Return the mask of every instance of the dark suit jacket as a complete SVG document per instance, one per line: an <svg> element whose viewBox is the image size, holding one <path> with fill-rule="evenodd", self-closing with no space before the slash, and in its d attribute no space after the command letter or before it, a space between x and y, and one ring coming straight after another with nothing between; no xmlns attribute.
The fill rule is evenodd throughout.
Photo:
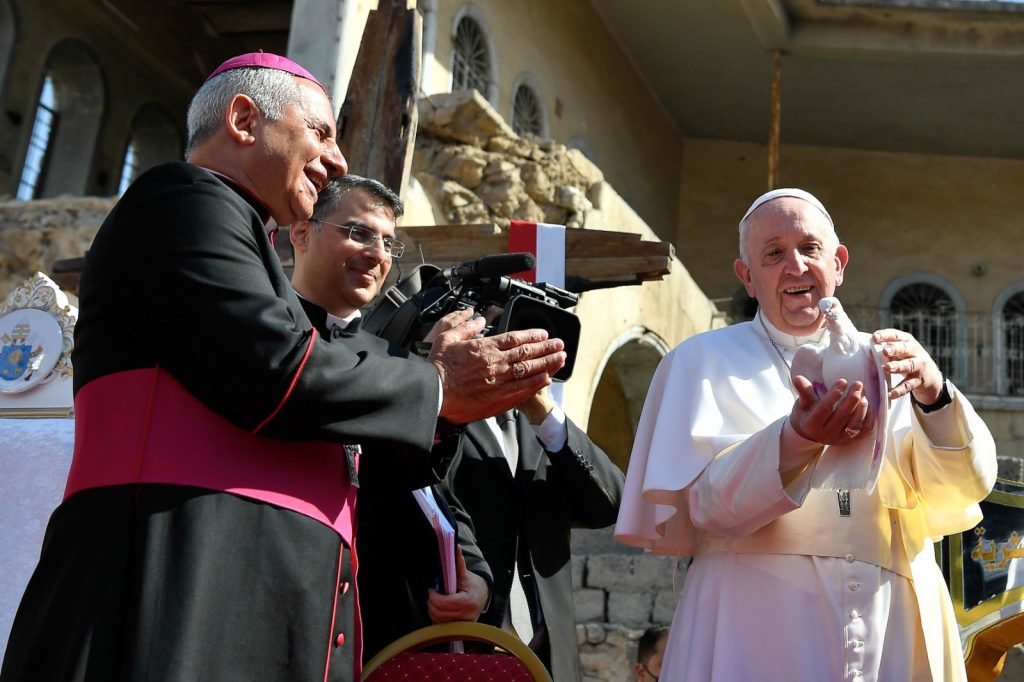
<svg viewBox="0 0 1024 682"><path fill-rule="evenodd" d="M471 516L479 546L493 572L495 581L491 603L480 620L498 626L502 623L512 582L513 565L519 552L519 568L528 597L537 595L547 633L547 644L538 651L557 682L580 679L575 628L570 555L570 529L575 527L598 528L615 523L624 480L623 472L579 428L567 420L568 438L560 452L546 452L525 417L519 414L516 425L520 452L517 472L514 480L495 436L485 422L471 423L464 434L462 447L448 473L446 485Z"/></svg>
<svg viewBox="0 0 1024 682"><path fill-rule="evenodd" d="M367 661L388 644L408 633L431 624L427 609L428 589L443 584L437 537L411 492L390 486L391 466L377 467L373 447L369 446L360 461L360 485L357 502L357 546L359 565L357 582L363 627L363 658ZM468 569L493 584L492 574L477 545L468 515L455 500L447 500L441 486L431 486L436 501L448 520L457 530L457 541L462 550ZM408 351L365 332L345 330L333 333L326 328L326 312L311 302L300 298L303 308L316 328L333 343L344 343L356 354L392 355L405 356ZM454 438L438 446L433 454L440 477L444 475L460 444ZM402 429L400 422L393 428Z"/></svg>

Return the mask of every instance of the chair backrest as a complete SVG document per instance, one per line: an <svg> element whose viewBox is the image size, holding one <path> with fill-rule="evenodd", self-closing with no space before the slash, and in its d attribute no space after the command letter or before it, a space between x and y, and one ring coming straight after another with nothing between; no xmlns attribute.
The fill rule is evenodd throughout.
<svg viewBox="0 0 1024 682"><path fill-rule="evenodd" d="M551 682L550 675L536 654L513 634L492 626L474 622L460 621L429 626L407 634L386 647L364 666L363 674L365 682L383 682L414 679L424 682L432 680L447 680L453 682L521 682ZM442 653L416 651L436 644L454 641L467 641L480 642L493 646L496 651L492 653Z"/></svg>

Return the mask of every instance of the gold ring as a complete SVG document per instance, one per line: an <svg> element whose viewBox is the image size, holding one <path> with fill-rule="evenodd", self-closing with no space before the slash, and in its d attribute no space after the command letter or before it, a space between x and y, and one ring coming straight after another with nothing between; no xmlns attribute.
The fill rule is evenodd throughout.
<svg viewBox="0 0 1024 682"><path fill-rule="evenodd" d="M521 379L525 376L527 369L524 363L520 362L516 362L512 368L514 377L517 379Z"/></svg>
<svg viewBox="0 0 1024 682"><path fill-rule="evenodd" d="M852 439L857 437L860 433L860 429L854 429L849 427L845 427L844 431L847 436Z"/></svg>

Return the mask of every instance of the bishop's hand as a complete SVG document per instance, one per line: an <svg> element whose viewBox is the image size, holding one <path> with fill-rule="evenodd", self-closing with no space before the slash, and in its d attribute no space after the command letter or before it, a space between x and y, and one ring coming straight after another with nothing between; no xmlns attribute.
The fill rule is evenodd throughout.
<svg viewBox="0 0 1024 682"><path fill-rule="evenodd" d="M515 331L479 338L484 325L483 317L472 318L472 310L452 312L444 325L445 329L434 337L428 358L437 368L444 389L440 416L454 424L463 424L499 414L513 408L551 383L551 377L563 367L567 358L562 340L547 338L547 332L541 329Z"/></svg>

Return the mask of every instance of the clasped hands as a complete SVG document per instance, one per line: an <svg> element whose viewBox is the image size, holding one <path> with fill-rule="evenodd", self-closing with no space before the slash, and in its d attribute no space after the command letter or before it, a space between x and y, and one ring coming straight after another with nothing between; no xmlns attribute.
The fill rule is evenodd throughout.
<svg viewBox="0 0 1024 682"><path fill-rule="evenodd" d="M863 385L859 380L850 384L844 379L839 379L822 397L818 397L811 382L805 377L799 375L793 378L794 387L798 394L789 418L789 424L796 434L807 440L827 445L847 443L871 433L876 417L869 408ZM911 393L920 404L928 405L937 401L943 389L943 377L935 362L912 334L895 329L882 329L872 334L872 341L879 345L884 359L883 370L889 378L902 377L889 391L888 395L891 400Z"/></svg>

